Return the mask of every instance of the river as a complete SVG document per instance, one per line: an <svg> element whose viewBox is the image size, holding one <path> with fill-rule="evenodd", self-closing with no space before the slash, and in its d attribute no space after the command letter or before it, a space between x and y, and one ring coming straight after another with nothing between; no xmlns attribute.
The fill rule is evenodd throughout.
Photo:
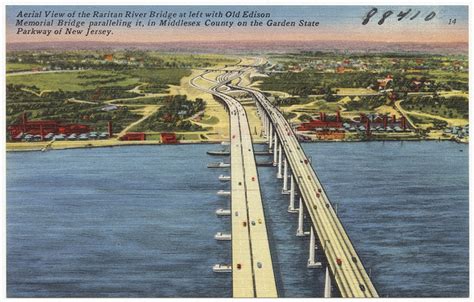
<svg viewBox="0 0 474 302"><path fill-rule="evenodd" d="M7 152L7 293L9 297L231 297L231 274L214 274L211 269L214 264L230 262L230 242L216 242L213 237L217 231L230 232L229 218L216 218L215 209L229 206L228 197L218 197L216 191L229 188L229 183L219 183L217 176L230 173L225 169L207 169L207 163L221 160L206 154L207 150L220 149L218 145L178 145L174 146L139 146L65 150L45 152ZM312 162L352 241L381 296L398 297L467 297L469 292L468 179L468 146L447 142L373 142L369 143L319 143L303 145ZM281 181L275 178L276 169L262 166L259 171L279 294L286 297L317 297L323 295L324 269L306 269L308 238L295 237L297 216L286 212L288 195L281 195ZM268 160L263 156L258 156L259 161Z"/></svg>

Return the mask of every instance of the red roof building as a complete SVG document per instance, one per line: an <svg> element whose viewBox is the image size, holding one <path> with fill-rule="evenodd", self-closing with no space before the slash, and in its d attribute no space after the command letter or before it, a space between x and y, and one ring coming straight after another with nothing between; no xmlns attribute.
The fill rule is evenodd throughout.
<svg viewBox="0 0 474 302"><path fill-rule="evenodd" d="M58 134L62 134L69 135L73 133L80 134L90 132L90 128L88 125L78 124L61 124L60 122L53 120L46 120L28 121L26 113L22 113L21 123L17 124L9 125L7 128L11 137L14 138L21 134L41 135L42 137L49 133Z"/></svg>
<svg viewBox="0 0 474 302"><path fill-rule="evenodd" d="M175 133L167 133L163 132L162 134L161 132L161 142L164 144L174 144L178 143L177 137Z"/></svg>
<svg viewBox="0 0 474 302"><path fill-rule="evenodd" d="M330 121L312 120L313 121L303 123L298 127L297 128L298 131L311 131L316 129L317 128L334 128L338 129L343 127L341 122Z"/></svg>
<svg viewBox="0 0 474 302"><path fill-rule="evenodd" d="M142 132L129 132L119 138L122 141L141 141L146 140L146 134Z"/></svg>
<svg viewBox="0 0 474 302"><path fill-rule="evenodd" d="M110 62L114 61L113 60L113 54L107 54L105 55L104 56L104 60Z"/></svg>

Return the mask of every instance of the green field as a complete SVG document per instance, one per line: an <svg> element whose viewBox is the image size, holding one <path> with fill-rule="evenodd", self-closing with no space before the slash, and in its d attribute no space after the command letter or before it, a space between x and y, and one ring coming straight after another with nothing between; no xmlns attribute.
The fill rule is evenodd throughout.
<svg viewBox="0 0 474 302"><path fill-rule="evenodd" d="M78 91L94 89L98 86L104 87L117 86L127 86L139 84L139 80L137 77L133 77L110 71L105 71L85 70L87 71L47 73L42 73L22 75L10 75L6 77L7 84L22 85L33 85L39 88L40 91L56 91L60 90L65 91Z"/></svg>
<svg viewBox="0 0 474 302"><path fill-rule="evenodd" d="M410 111L418 111L442 117L447 118L468 119L469 111L469 101L468 97L461 95L457 96L446 97L440 96L412 96L410 97L402 103L403 108Z"/></svg>
<svg viewBox="0 0 474 302"><path fill-rule="evenodd" d="M147 69L141 68L141 69L122 71L124 72L118 72L103 70L91 70L45 73L39 73L16 75L7 75L7 84L22 85L28 86L33 85L40 91L77 91L92 90L98 87L131 87L143 84L142 91L149 93L161 93L166 92L168 85L179 85L181 78L191 73L189 69Z"/></svg>
<svg viewBox="0 0 474 302"><path fill-rule="evenodd" d="M39 64L20 63L7 63L6 66L6 72L15 72L26 71L30 71L35 68L39 68L43 67Z"/></svg>
<svg viewBox="0 0 474 302"><path fill-rule="evenodd" d="M426 75L429 78L434 80L438 82L457 81L461 82L465 82L467 83L469 79L469 75L468 72L452 72L441 70L431 70L426 73L411 73L407 74L407 76L411 76L418 77Z"/></svg>
<svg viewBox="0 0 474 302"><path fill-rule="evenodd" d="M412 114L408 114L408 115L413 122L419 126L422 125L428 125L437 129L442 129L446 127L447 126L447 122L437 119L420 115Z"/></svg>
<svg viewBox="0 0 474 302"><path fill-rule="evenodd" d="M148 93L161 93L165 92L169 85L179 85L182 78L191 74L191 69L167 69L149 68L143 69L131 70L126 73L132 78L136 78L142 83L147 83L141 87L141 90Z"/></svg>
<svg viewBox="0 0 474 302"><path fill-rule="evenodd" d="M166 53L150 52L148 57L163 60L164 64L173 64L185 66L200 67L213 66L219 64L237 64L240 60L237 58L214 54L184 54Z"/></svg>

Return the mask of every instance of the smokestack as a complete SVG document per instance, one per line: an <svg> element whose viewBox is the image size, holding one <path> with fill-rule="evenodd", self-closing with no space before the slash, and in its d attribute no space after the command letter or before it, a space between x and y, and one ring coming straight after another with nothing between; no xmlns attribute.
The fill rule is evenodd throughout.
<svg viewBox="0 0 474 302"><path fill-rule="evenodd" d="M322 112L319 113L320 117L320 121L324 121L324 113Z"/></svg>
<svg viewBox="0 0 474 302"><path fill-rule="evenodd" d="M406 120L405 116L402 116L401 118L401 122L403 130L406 130Z"/></svg>
<svg viewBox="0 0 474 302"><path fill-rule="evenodd" d="M108 131L109 137L110 139L113 135L113 131L112 122L110 121L108 121Z"/></svg>
<svg viewBox="0 0 474 302"><path fill-rule="evenodd" d="M383 126L385 130L387 127L388 120L388 116L386 115L384 115L383 118Z"/></svg>
<svg viewBox="0 0 474 302"><path fill-rule="evenodd" d="M341 122L341 119L340 112L338 109L336 112L336 122Z"/></svg>
<svg viewBox="0 0 474 302"><path fill-rule="evenodd" d="M397 119L396 121L396 116L395 113L392 117L392 123L396 123Z"/></svg>
<svg viewBox="0 0 474 302"><path fill-rule="evenodd" d="M370 125L371 124L369 119L367 117L366 122L366 134L368 138L371 134Z"/></svg>
<svg viewBox="0 0 474 302"><path fill-rule="evenodd" d="M45 140L44 139L44 131L43 126L44 125L40 124L40 131L41 141Z"/></svg>

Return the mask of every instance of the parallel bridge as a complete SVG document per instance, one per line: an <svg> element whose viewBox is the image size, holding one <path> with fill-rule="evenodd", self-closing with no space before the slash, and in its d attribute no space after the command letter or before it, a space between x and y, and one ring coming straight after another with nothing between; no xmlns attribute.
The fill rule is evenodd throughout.
<svg viewBox="0 0 474 302"><path fill-rule="evenodd" d="M316 231L328 262L328 269L335 280L342 297L378 297L378 294L332 205L321 183L291 127L278 109L271 104L264 94L257 90L244 87L230 85L231 88L246 91L254 97L267 135L269 147L274 150L275 163L278 167L277 178L283 178L284 191L288 190L287 179L289 173L290 181L290 201L289 212L295 211L294 202L296 185L302 202L299 207L299 219L297 235L304 236L302 213L304 209L311 218L312 226ZM313 235L313 228L309 234Z"/></svg>
<svg viewBox="0 0 474 302"><path fill-rule="evenodd" d="M282 193L290 196L288 212L298 214L297 236L310 236L308 268L317 268L323 265L315 259L316 235L327 260L324 297L332 297L332 280L334 280L342 297L379 297L377 292L310 162L291 127L278 109L270 103L263 93L255 89L231 84L232 80L238 79L253 67L236 66L237 70L222 70L223 74L219 75L211 89L205 89L191 82L196 88L209 92L224 103L230 115L231 175L232 258L233 297L277 297L277 292L264 215L251 135L245 110L241 104L225 93L234 90L245 91L254 98L268 143L268 151L273 153L273 165L277 167L277 178L284 180ZM311 218L311 227L309 231L304 231L304 211ZM298 209L295 203L297 192L299 197Z"/></svg>

